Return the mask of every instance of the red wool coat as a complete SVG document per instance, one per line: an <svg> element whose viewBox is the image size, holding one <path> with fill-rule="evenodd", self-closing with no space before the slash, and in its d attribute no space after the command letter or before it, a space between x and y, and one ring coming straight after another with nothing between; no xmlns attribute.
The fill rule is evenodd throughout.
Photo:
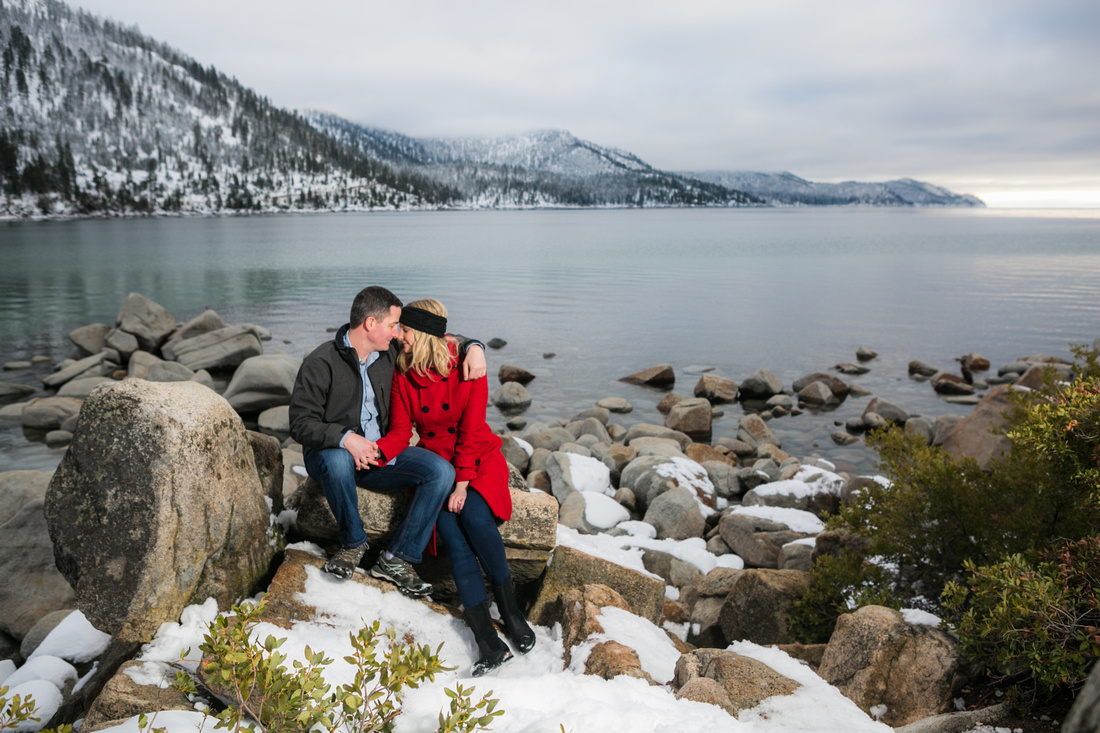
<svg viewBox="0 0 1100 733"><path fill-rule="evenodd" d="M377 444L386 458L392 458L409 445L414 424L420 439L418 445L441 456L455 467L456 481L465 481L483 497L495 516L501 520L509 520L512 511L507 464L501 452L501 439L491 431L486 422L486 408L488 401L487 376L474 381L462 381L461 368L452 342L452 369L448 377L442 378L434 369L427 375L396 371L393 380L389 431Z"/></svg>

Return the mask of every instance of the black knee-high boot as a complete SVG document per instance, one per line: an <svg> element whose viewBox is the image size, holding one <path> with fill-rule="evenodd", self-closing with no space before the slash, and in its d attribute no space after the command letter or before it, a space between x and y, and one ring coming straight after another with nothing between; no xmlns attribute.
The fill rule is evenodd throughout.
<svg viewBox="0 0 1100 733"><path fill-rule="evenodd" d="M465 621L472 631L479 650L479 658L472 667L472 676L478 677L499 666L504 662L511 659L512 655L506 644L497 634L489 613L487 602L483 602L473 607L465 609L464 614Z"/></svg>
<svg viewBox="0 0 1100 733"><path fill-rule="evenodd" d="M519 609L515 596L513 580L510 576L501 586L492 586L494 596L508 637L521 653L527 653L535 644L536 639L535 634Z"/></svg>

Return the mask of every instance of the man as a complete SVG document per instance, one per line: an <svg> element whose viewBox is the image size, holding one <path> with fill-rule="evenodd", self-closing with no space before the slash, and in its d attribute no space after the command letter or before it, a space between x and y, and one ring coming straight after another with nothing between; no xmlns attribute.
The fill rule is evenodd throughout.
<svg viewBox="0 0 1100 733"><path fill-rule="evenodd" d="M345 579L350 577L370 545L358 512L357 484L377 490L414 490L410 504L391 544L370 570L371 575L391 582L408 595L422 596L431 592L432 586L418 577L411 565L420 562L442 505L454 486L454 468L438 455L417 447L406 448L397 456L383 456L376 444L389 427L391 382L400 345L397 340L402 302L387 289L373 285L360 291L353 302L349 323L340 329L332 341L324 343L306 357L296 377L289 410L291 436L303 445L307 472L322 488L339 528L341 547L324 565L324 571ZM462 378L475 379L485 375L484 350L480 343L460 341L469 348Z"/></svg>

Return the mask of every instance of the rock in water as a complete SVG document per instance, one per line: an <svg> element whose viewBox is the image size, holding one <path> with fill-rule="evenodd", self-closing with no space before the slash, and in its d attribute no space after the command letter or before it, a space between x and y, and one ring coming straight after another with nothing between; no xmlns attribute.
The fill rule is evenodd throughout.
<svg viewBox="0 0 1100 733"><path fill-rule="evenodd" d="M149 641L162 622L177 621L184 606L214 597L222 609L253 592L281 546L281 537L272 526L249 438L239 417L224 399L195 382L155 383L127 380L94 390L85 403L73 441L55 473L46 496L45 513L59 569L76 591L77 604L94 626L125 641Z"/></svg>

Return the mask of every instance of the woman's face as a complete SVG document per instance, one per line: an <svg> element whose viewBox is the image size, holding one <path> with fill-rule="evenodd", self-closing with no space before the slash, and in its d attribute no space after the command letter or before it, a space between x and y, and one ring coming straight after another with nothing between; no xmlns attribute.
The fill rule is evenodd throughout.
<svg viewBox="0 0 1100 733"><path fill-rule="evenodd" d="M410 329L403 327L402 326L399 337L403 345L403 349L405 353L410 353L413 345L415 342L415 333Z"/></svg>

